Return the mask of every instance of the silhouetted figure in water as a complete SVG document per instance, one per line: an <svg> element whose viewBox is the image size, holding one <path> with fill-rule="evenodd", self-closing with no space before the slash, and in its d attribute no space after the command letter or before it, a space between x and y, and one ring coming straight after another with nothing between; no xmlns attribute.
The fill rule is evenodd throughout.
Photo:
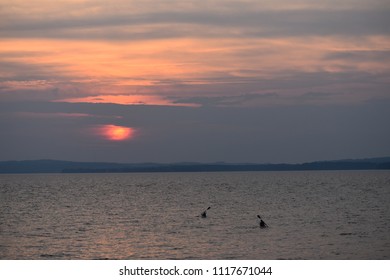
<svg viewBox="0 0 390 280"><path fill-rule="evenodd" d="M260 220L260 225L259 223L260 227L261 228L267 228L268 226L262 219L260 215L257 215L257 216Z"/></svg>
<svg viewBox="0 0 390 280"><path fill-rule="evenodd" d="M208 217L207 216L207 210L208 210L212 207L208 207L205 211L201 213L201 217L204 218Z"/></svg>

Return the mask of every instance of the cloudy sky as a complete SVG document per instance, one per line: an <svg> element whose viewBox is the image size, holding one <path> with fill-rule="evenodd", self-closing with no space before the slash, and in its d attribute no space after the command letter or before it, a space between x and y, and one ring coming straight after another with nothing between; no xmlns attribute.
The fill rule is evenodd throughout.
<svg viewBox="0 0 390 280"><path fill-rule="evenodd" d="M386 0L281 0L212 0L202 1L182 0L66 0L0 0L0 160L52 159L87 161L143 162L216 161L239 162L297 162L333 159L390 156L390 2Z"/></svg>

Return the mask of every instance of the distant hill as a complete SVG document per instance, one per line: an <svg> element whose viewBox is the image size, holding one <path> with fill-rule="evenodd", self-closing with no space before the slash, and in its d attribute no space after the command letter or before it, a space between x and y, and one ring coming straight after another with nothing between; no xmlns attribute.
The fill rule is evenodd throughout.
<svg viewBox="0 0 390 280"><path fill-rule="evenodd" d="M321 161L298 164L288 164L284 163L278 164L263 164L247 163L243 164L227 163L174 163L170 164L148 163L137 164L125 163L87 162L79 162L52 160L36 160L14 161L0 161L0 173L4 174L7 173L13 174L18 173L97 173L142 172L206 172L229 171L283 171L316 170L390 170L390 157L382 157L380 158L356 159L351 159L328 161Z"/></svg>

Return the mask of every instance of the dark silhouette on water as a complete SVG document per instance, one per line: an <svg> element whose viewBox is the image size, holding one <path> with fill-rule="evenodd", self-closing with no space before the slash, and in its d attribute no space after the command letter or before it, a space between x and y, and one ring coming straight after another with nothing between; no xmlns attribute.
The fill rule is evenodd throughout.
<svg viewBox="0 0 390 280"><path fill-rule="evenodd" d="M201 213L201 217L204 218L208 217L207 216L207 210L208 210L212 207L208 207L205 211Z"/></svg>
<svg viewBox="0 0 390 280"><path fill-rule="evenodd" d="M260 220L260 225L259 223L260 227L261 228L267 228L268 226L262 219L260 215L257 215L257 216Z"/></svg>

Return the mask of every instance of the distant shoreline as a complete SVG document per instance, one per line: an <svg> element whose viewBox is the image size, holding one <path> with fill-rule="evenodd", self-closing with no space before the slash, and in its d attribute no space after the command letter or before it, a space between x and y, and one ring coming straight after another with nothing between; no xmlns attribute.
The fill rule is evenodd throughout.
<svg viewBox="0 0 390 280"><path fill-rule="evenodd" d="M321 161L296 164L289 164L285 163L275 164L265 164L247 163L243 164L227 163L174 163L170 164L150 163L133 164L119 163L89 162L79 162L52 160L5 161L0 162L0 174L40 173L112 173L171 172L217 172L250 171L294 171L349 170L390 170L390 157L384 157L380 158L360 159L349 160Z"/></svg>

